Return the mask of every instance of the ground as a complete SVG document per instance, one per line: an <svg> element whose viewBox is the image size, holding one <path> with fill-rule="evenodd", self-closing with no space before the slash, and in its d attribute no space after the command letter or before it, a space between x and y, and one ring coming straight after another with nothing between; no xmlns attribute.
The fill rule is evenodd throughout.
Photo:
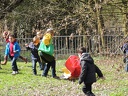
<svg viewBox="0 0 128 96"><path fill-rule="evenodd" d="M7 65L3 65L1 70L0 71L1 78L0 79L0 92L1 96L84 96L84 95L81 89L83 85L82 84L80 85L78 84L78 80L67 80L55 79L51 77L51 71L49 71L49 75L47 78L43 77L41 77L42 71L39 70L39 67L37 63L37 69L38 75L36 76L32 75L32 70L31 63L30 61L27 65L23 62L18 62L18 66L20 70L20 73L14 76L11 75L11 71L12 73L10 62L8 62ZM100 80L102 79L97 80L97 82L93 84L93 91L96 95L97 96L127 96L128 92L128 72L125 72L124 69L124 64L121 56L111 56L106 57L100 56L98 57L94 57L95 64L101 69L105 77L105 80ZM63 75L63 72L61 70L64 66L65 60L57 60L57 65L56 63L57 71L57 75L59 76Z"/></svg>

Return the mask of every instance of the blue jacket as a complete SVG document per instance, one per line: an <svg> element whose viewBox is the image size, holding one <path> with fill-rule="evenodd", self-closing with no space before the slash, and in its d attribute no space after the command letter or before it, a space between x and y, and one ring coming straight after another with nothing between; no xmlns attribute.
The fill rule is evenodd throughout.
<svg viewBox="0 0 128 96"><path fill-rule="evenodd" d="M18 58L20 55L21 48L20 47L18 43L19 42L14 42L13 50L17 52L15 54L14 52L14 57ZM7 57L10 53L10 42L6 44L5 54Z"/></svg>

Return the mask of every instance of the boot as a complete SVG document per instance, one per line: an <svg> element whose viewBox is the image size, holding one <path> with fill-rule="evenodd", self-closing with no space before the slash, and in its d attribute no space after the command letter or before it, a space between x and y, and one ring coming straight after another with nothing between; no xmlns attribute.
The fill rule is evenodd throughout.
<svg viewBox="0 0 128 96"><path fill-rule="evenodd" d="M95 96L92 92L88 92L84 95L89 96Z"/></svg>

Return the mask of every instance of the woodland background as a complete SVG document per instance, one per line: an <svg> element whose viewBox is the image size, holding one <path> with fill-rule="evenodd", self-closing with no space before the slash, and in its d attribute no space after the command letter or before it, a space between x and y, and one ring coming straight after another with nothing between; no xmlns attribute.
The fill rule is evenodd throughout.
<svg viewBox="0 0 128 96"><path fill-rule="evenodd" d="M18 38L29 38L33 37L36 33L38 31L46 32L44 31L51 26L56 32L55 36L65 36L70 35L72 32L76 35L92 35L90 36L99 35L100 37L101 45L103 48L105 45L105 40L104 35L119 35L117 36L123 35L124 38L121 39L124 39L128 34L128 0L1 0L0 3L0 34L4 31L8 31L8 30L15 34Z"/></svg>
<svg viewBox="0 0 128 96"><path fill-rule="evenodd" d="M92 40L92 37L97 37L93 39L100 39L100 43L98 43L98 48L104 48L104 45L107 45L108 50L111 44L111 49L109 52L115 52L120 44L124 39L128 37L128 0L0 0L0 30L1 38L3 31L10 31L16 35L18 39L24 42L29 42L35 34L39 31L45 32L46 29L52 27L56 32L55 36L57 37L54 42L58 42L63 40L65 41L71 33L74 33L76 38L81 40L81 37L88 40ZM40 76L42 72L38 70L38 76L33 76L31 69L31 63L25 64L22 62L17 62L21 73L15 76L10 75L12 71L9 64L2 66L2 70L0 70L1 75L0 82L0 92L1 96L61 96L84 96L81 90L82 85L78 85L77 79L76 81L58 80L51 78L50 73L48 78L44 78ZM99 66L103 73L105 77L105 81L99 80L93 86L93 92L98 96L127 96L128 92L128 74L124 70L123 56L116 56L110 55L107 57L102 56L100 57L94 57L95 63ZM66 60L66 58L63 60L57 60L57 76L61 76L63 73L61 69L63 68ZM57 50L57 56L62 57L60 56L65 56L65 42L57 44L62 46L58 48L62 50L62 54ZM2 48L4 40L0 38L0 48L1 54L5 48ZM69 45L75 44L78 45L78 41L77 43L69 43ZM59 36L66 38L61 40ZM71 49L68 49L67 53L70 53ZM24 52L23 56L28 53ZM30 51L28 55L30 59ZM88 37L89 35L89 39L84 37ZM91 45L96 45L92 43ZM107 52L105 49L104 52ZM29 38L30 40L26 39Z"/></svg>

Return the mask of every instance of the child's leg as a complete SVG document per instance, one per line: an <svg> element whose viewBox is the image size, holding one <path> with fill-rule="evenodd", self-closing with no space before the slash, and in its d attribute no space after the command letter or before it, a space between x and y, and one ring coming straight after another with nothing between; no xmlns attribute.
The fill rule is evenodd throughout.
<svg viewBox="0 0 128 96"><path fill-rule="evenodd" d="M36 75L37 75L36 65L37 61L36 60L32 60L32 66L33 74Z"/></svg>
<svg viewBox="0 0 128 96"><path fill-rule="evenodd" d="M92 92L92 84L94 83L86 83L86 85L85 83L82 89L82 90L85 94L85 95L89 96L87 95L91 96L95 96Z"/></svg>
<svg viewBox="0 0 128 96"><path fill-rule="evenodd" d="M55 60L51 62L52 72L52 77L56 77L56 61Z"/></svg>
<svg viewBox="0 0 128 96"><path fill-rule="evenodd" d="M13 72L12 74L17 74L18 73L18 69L17 62L16 63L17 58L13 57L11 57L12 64L12 68Z"/></svg>
<svg viewBox="0 0 128 96"><path fill-rule="evenodd" d="M45 64L45 63L42 64L41 62L37 62L39 63L40 70L44 70Z"/></svg>
<svg viewBox="0 0 128 96"><path fill-rule="evenodd" d="M46 77L50 68L51 64L52 63L47 63L45 66L42 76L45 76Z"/></svg>
<svg viewBox="0 0 128 96"><path fill-rule="evenodd" d="M23 62L24 60L26 64L27 62L27 58L25 58L21 56L18 57L23 60Z"/></svg>
<svg viewBox="0 0 128 96"><path fill-rule="evenodd" d="M36 59L39 61L37 61L39 64L40 70L44 70L45 63L42 63L40 59L41 58Z"/></svg>

